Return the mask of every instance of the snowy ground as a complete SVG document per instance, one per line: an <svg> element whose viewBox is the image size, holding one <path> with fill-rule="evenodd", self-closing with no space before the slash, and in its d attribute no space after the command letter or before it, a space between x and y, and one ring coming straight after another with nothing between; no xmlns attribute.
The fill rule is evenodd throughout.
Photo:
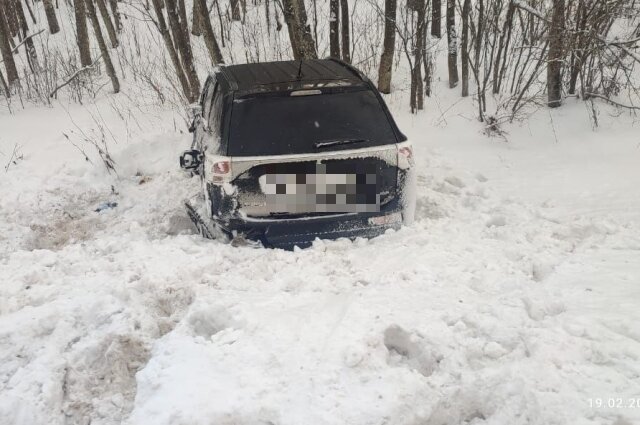
<svg viewBox="0 0 640 425"><path fill-rule="evenodd" d="M417 221L413 226L372 240L317 242L313 248L294 252L232 247L192 235L179 201L198 185L177 170L177 154L190 143L182 121L168 112L129 109L119 114L107 105L30 109L0 116L0 363L0 421L1 425L66 424L409 424L640 424L640 136L629 118L603 115L601 128L592 132L585 107L578 103L553 112L540 111L527 123L508 127L508 142L482 135L469 110L452 108L444 117L435 111L408 116L404 99L390 97L389 102L416 149L419 178ZM92 139L107 138L118 175L109 174L79 132L79 127ZM17 142L21 159L4 169ZM99 212L93 210L106 201L118 202L117 207ZM63 133L90 156L89 163Z"/></svg>

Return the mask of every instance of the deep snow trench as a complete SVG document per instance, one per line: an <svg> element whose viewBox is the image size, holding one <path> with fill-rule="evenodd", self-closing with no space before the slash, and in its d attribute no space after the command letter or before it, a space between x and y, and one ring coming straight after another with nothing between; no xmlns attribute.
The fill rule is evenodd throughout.
<svg viewBox="0 0 640 425"><path fill-rule="evenodd" d="M177 170L177 155L190 141L160 117L134 136L110 120L118 144L111 146L118 176L108 174L94 156L90 164L62 135L67 125L61 112L32 110L1 118L0 152L6 153L19 141L23 156L0 179L0 424L338 424L640 424L640 399L640 297L639 158L633 128L622 134L604 161L597 150L584 152L581 135L560 127L561 145L533 143L516 130L509 144L487 138L462 119L443 128L403 115L399 121L414 143L419 171L416 224L371 240L318 242L310 249L291 252L228 246L193 235L180 203L198 184ZM591 172L581 165L584 158L597 163L606 187L597 187ZM566 156L567 180L559 184L559 161L543 160L554 155ZM48 129L24 124L47 114ZM103 202L117 202L117 207L94 212ZM606 143L595 135L588 146Z"/></svg>

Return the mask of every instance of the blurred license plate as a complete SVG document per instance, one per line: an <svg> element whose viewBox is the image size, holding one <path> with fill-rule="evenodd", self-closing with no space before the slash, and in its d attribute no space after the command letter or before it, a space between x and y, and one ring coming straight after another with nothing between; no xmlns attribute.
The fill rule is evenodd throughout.
<svg viewBox="0 0 640 425"><path fill-rule="evenodd" d="M296 213L319 212L378 212L380 205L380 197L376 173L357 174L330 174L320 173L298 174L264 174L260 179L261 187L267 198L267 206L270 212L291 212Z"/></svg>
<svg viewBox="0 0 640 425"><path fill-rule="evenodd" d="M398 213L393 213L388 215L372 217L368 219L369 224L381 226L382 225L392 224L401 222L402 218L401 213L397 212Z"/></svg>

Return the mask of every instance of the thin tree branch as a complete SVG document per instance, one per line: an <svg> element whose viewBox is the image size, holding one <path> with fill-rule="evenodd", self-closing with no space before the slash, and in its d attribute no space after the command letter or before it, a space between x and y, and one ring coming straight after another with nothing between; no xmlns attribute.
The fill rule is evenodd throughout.
<svg viewBox="0 0 640 425"><path fill-rule="evenodd" d="M50 94L48 97L53 98L60 89L66 86L72 82L76 78L81 74L86 71L93 69L102 56L100 55L93 61L91 65L81 68L76 71L61 84L56 87Z"/></svg>
<svg viewBox="0 0 640 425"><path fill-rule="evenodd" d="M616 106L628 109L635 110L639 110L640 112L640 107L631 105L626 105L613 100L605 96L596 93L586 92L585 95L588 99L588 97L593 97L601 99L606 101Z"/></svg>
<svg viewBox="0 0 640 425"><path fill-rule="evenodd" d="M12 54L15 54L22 45L36 36L44 32L45 30L46 29L41 29L41 30L24 38L21 42L16 45L11 51Z"/></svg>

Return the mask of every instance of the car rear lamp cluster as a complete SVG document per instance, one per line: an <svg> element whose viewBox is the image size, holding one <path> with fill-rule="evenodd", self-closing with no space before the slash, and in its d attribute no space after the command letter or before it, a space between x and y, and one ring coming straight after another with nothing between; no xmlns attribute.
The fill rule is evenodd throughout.
<svg viewBox="0 0 640 425"><path fill-rule="evenodd" d="M222 160L224 161L219 161L214 163L212 167L212 179L214 183L221 183L227 181L231 173L231 162L227 160Z"/></svg>
<svg viewBox="0 0 640 425"><path fill-rule="evenodd" d="M412 149L410 146L399 146L398 149L398 167L401 169L407 169L414 165L414 161Z"/></svg>

